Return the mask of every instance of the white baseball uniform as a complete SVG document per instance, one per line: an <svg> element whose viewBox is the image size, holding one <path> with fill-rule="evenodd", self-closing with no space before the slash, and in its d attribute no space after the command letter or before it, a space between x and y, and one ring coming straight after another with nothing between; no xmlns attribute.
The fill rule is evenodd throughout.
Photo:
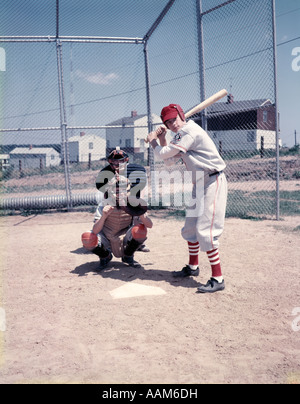
<svg viewBox="0 0 300 404"><path fill-rule="evenodd" d="M223 171L226 167L225 163L218 152L214 143L207 133L198 125L193 120L189 120L177 134L175 134L169 146L157 146L155 149L155 156L164 160L167 165L174 164L178 159L182 159L186 166L187 170L192 173L193 183L193 198L199 192L200 184L197 174L200 170L204 175L204 179L201 182L203 196L202 200L203 206L198 216L190 215L187 208L186 222L182 230L182 235L185 240L192 243L199 242L201 251L209 251L219 247L219 237L223 233L227 199L227 181Z"/></svg>

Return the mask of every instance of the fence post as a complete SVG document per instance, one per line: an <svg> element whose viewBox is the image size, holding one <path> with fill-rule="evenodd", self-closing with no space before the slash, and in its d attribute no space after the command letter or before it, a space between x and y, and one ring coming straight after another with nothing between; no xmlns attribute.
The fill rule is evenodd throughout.
<svg viewBox="0 0 300 404"><path fill-rule="evenodd" d="M274 86L275 110L275 115L276 113L275 119L276 141L276 220L279 220L280 216L280 190L279 185L280 181L279 178L280 174L279 155L279 136L278 113L278 105L277 82L277 51L276 28L276 19L275 4L275 0L269 0L272 1L272 14L273 36L273 64Z"/></svg>
<svg viewBox="0 0 300 404"><path fill-rule="evenodd" d="M91 153L89 153L88 158L88 168L90 171L91 167Z"/></svg>
<svg viewBox="0 0 300 404"><path fill-rule="evenodd" d="M202 12L202 0L196 0L197 12L197 19L198 41L198 53L199 63L200 85L200 101L202 102L206 99L205 88L205 72L204 49L203 27ZM207 132L207 121L206 108L201 112L202 128Z"/></svg>
<svg viewBox="0 0 300 404"><path fill-rule="evenodd" d="M67 204L68 211L72 206L71 184L70 177L69 149L67 133L66 111L65 104L64 88L63 75L62 52L62 46L61 42L58 38L56 41L57 55L58 81L59 96L60 114L61 131L62 151L65 179L66 194Z"/></svg>
<svg viewBox="0 0 300 404"><path fill-rule="evenodd" d="M261 141L260 154L261 158L263 158L265 154L264 145L264 136L261 136Z"/></svg>
<svg viewBox="0 0 300 404"><path fill-rule="evenodd" d="M222 157L222 142L220 139L219 144L219 153Z"/></svg>
<svg viewBox="0 0 300 404"><path fill-rule="evenodd" d="M153 126L151 108L150 84L149 62L148 53L148 42L146 41L144 45L144 51L145 71L146 85L147 103L148 125L148 130L149 134L153 129ZM156 195L156 190L155 177L153 174L155 170L154 155L154 153L152 148L149 144L148 153L148 162L150 170L151 191L151 200L152 204L155 199Z"/></svg>
<svg viewBox="0 0 300 404"><path fill-rule="evenodd" d="M22 166L22 162L23 161L19 160L19 174L21 179L23 177Z"/></svg>

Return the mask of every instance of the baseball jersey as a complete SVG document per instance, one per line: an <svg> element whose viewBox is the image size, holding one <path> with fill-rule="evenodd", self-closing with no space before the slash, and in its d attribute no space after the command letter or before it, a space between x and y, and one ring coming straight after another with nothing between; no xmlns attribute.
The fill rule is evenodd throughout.
<svg viewBox="0 0 300 404"><path fill-rule="evenodd" d="M207 173L219 172L225 169L226 165L224 161L221 157L214 143L207 133L198 125L193 120L189 120L177 134L175 134L169 146L163 146L165 147L157 146L155 149L155 155L163 159L168 165L168 160L176 158L176 159L181 158L185 164L188 171L203 171Z"/></svg>

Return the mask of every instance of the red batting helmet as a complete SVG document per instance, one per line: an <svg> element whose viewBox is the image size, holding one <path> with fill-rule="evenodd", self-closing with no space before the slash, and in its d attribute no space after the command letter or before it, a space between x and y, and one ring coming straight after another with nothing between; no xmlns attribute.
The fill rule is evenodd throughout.
<svg viewBox="0 0 300 404"><path fill-rule="evenodd" d="M184 111L183 110L180 105L176 104L170 104L162 109L161 114L161 118L164 123L167 121L167 120L176 118L178 114L183 122L185 119Z"/></svg>

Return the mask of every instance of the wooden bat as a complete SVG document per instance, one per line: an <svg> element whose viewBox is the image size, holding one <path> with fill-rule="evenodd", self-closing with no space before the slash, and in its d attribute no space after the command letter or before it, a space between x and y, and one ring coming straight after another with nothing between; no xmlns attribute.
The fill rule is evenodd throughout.
<svg viewBox="0 0 300 404"><path fill-rule="evenodd" d="M227 90L223 89L222 90L216 93L199 104L187 112L185 113L185 117L188 118L192 116L213 104L219 100L224 97L228 94ZM148 139L146 136L145 141L147 143L148 143Z"/></svg>

